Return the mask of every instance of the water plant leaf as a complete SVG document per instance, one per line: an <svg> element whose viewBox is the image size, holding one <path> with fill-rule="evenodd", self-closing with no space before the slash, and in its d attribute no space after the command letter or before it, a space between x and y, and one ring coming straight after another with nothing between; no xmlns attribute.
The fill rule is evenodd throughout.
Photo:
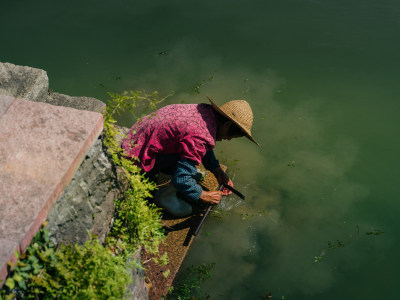
<svg viewBox="0 0 400 300"><path fill-rule="evenodd" d="M373 230L365 233L367 234L365 235L373 235L375 236L383 234L384 232L380 230Z"/></svg>

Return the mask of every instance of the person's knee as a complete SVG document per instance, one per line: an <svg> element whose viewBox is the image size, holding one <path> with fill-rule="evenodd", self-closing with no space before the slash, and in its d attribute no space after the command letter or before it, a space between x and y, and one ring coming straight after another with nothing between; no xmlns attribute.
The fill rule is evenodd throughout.
<svg viewBox="0 0 400 300"><path fill-rule="evenodd" d="M169 186L161 189L156 192L154 196L155 203L163 208L170 214L174 216L180 217L187 216L192 214L192 206L188 203L177 196L177 191L174 186Z"/></svg>

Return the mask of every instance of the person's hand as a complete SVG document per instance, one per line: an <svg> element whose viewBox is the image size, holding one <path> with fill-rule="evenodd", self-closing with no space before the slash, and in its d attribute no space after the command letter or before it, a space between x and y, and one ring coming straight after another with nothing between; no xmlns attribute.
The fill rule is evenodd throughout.
<svg viewBox="0 0 400 300"><path fill-rule="evenodd" d="M232 191L225 187L223 187L222 191L224 196L226 196L232 194ZM233 182L229 179L227 183L227 185L231 186L232 188L233 186Z"/></svg>
<svg viewBox="0 0 400 300"><path fill-rule="evenodd" d="M219 184L219 185L224 184L226 184L232 187L233 187L233 183L227 174L219 167L213 171L213 173L215 176ZM226 196L232 193L230 190L224 187L222 190L224 196Z"/></svg>
<svg viewBox="0 0 400 300"><path fill-rule="evenodd" d="M223 193L222 191L205 191L203 190L200 196L200 200L206 203L215 205L220 203Z"/></svg>

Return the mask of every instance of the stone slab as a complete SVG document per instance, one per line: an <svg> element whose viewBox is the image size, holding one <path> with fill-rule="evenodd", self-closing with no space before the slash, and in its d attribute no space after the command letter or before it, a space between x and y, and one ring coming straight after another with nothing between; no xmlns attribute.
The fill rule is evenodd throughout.
<svg viewBox="0 0 400 300"><path fill-rule="evenodd" d="M93 112L73 109L19 99L15 100L0 120L0 249L8 249L10 244L16 243L23 252L46 218L51 206L60 196L103 129L103 119L101 114ZM12 255L13 251L10 252L7 259ZM3 255L2 262L7 255Z"/></svg>
<svg viewBox="0 0 400 300"><path fill-rule="evenodd" d="M12 103L14 101L14 97L5 95L0 95L0 120L4 114L5 114L9 107Z"/></svg>

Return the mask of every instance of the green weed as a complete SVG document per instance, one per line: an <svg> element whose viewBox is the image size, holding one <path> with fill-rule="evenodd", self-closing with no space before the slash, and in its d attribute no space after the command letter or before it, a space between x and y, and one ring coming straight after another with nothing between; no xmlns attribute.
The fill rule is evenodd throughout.
<svg viewBox="0 0 400 300"><path fill-rule="evenodd" d="M336 240L335 244L329 241L328 242L328 248L323 250L322 251L320 255L316 256L314 256L314 262L318 264L327 253L329 251L336 250L334 249L342 248L348 245L352 242L357 238L359 237L360 233L360 229L358 225L356 226L357 230L357 231L355 235L350 235L349 239L344 242L339 241L341 240ZM366 235L371 236L377 236L383 234L384 232L380 230L374 230L366 232Z"/></svg>
<svg viewBox="0 0 400 300"><path fill-rule="evenodd" d="M116 123L115 116L127 111L131 113L135 119L139 118L135 114L135 109L141 106L146 112L148 108L155 109L157 104L161 102L156 92L151 94L139 91L133 91L120 94L116 94L108 93L111 98L108 104L104 118L104 131L105 135L104 144L107 148L115 165L121 167L124 175L129 184L129 188L125 193L122 199L116 201L116 217L112 231L112 235L121 239L133 248L142 247L148 251L154 253L158 252L158 247L165 237L163 231L161 221L160 209L153 204L148 203L147 199L152 198L151 191L156 189L155 184L147 179L141 169L136 165L134 160L124 157L123 149L120 146L117 138L119 133L115 125Z"/></svg>
<svg viewBox="0 0 400 300"><path fill-rule="evenodd" d="M200 299L194 297L193 294L200 294L201 290L200 289L200 285L205 281L211 278L211 270L215 265L215 263L210 263L208 264L202 264L198 266L192 266L186 270L183 274L184 278L179 281L173 288L168 298L169 299L183 300L192 299ZM209 298L206 294L204 298Z"/></svg>
<svg viewBox="0 0 400 300"><path fill-rule="evenodd" d="M14 266L1 293L4 299L123 299L125 295L127 286L132 281L127 268L128 266L124 255L114 255L110 248L102 246L97 239L91 239L83 245L60 245L57 249L49 240L49 232L42 228L37 234L30 245Z"/></svg>

